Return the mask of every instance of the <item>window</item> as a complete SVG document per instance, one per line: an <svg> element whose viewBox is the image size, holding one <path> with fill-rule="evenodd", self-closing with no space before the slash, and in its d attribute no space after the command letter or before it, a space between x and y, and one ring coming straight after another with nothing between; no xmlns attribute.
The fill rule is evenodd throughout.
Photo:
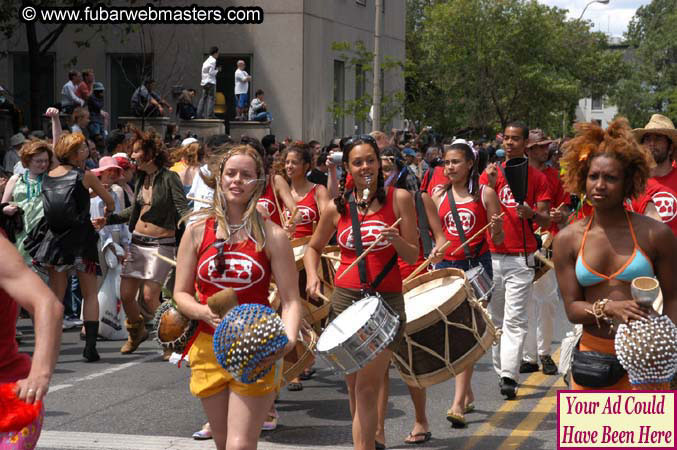
<svg viewBox="0 0 677 450"><path fill-rule="evenodd" d="M29 54L26 52L12 53L13 71L13 86L14 104L22 110L23 123L32 128L30 117L31 113L30 106L30 78L26 75L31 72L29 69ZM47 108L55 103L55 56L52 52L39 57L39 67L33 68L32 74L39 74L38 87L38 106L40 113L44 112ZM67 79L59 86L59 90L67 80Z"/></svg>
<svg viewBox="0 0 677 450"><path fill-rule="evenodd" d="M603 110L604 108L603 96L593 96L591 102L592 106L591 107L592 110Z"/></svg>
<svg viewBox="0 0 677 450"><path fill-rule="evenodd" d="M345 88L344 61L334 60L334 66L333 95L334 105L341 108L344 106ZM335 114L334 119L334 137L342 137L344 133L344 120L342 114Z"/></svg>
<svg viewBox="0 0 677 450"><path fill-rule="evenodd" d="M115 94L108 97L109 105L105 105L105 109L110 110L111 120L111 128L117 127L117 118L120 116L131 116L131 98L133 93L142 83L147 78L152 77L153 54L109 54L108 57L109 76L110 84L108 91Z"/></svg>
<svg viewBox="0 0 677 450"><path fill-rule="evenodd" d="M366 82L365 77L366 75L361 64L356 64L355 69L355 100L359 101L363 99L366 93ZM355 124L356 130L356 134L363 134L365 131L365 120L358 120L356 117Z"/></svg>

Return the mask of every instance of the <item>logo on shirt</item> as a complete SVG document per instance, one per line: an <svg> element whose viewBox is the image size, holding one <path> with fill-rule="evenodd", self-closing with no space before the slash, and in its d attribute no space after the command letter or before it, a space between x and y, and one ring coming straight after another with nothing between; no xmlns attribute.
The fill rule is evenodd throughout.
<svg viewBox="0 0 677 450"><path fill-rule="evenodd" d="M222 289L231 287L236 291L249 288L261 281L264 277L264 269L262 265L248 255L240 252L224 252L223 257L224 257L225 269L221 274L217 268L217 257L220 258L218 253L211 256L201 263L198 269L198 276L200 280L214 285ZM203 275L205 266L206 266L206 276Z"/></svg>
<svg viewBox="0 0 677 450"><path fill-rule="evenodd" d="M298 210L297 215L299 218L298 224L308 224L317 221L317 215L313 209L307 206L299 205L301 206L297 206ZM286 221L289 221L291 218L291 212L285 209L284 214Z"/></svg>
<svg viewBox="0 0 677 450"><path fill-rule="evenodd" d="M445 185L443 184L438 184L433 187L431 191L431 195L433 195L440 191L444 189Z"/></svg>
<svg viewBox="0 0 677 450"><path fill-rule="evenodd" d="M474 214L471 210L464 208L458 208L458 213L461 223L463 231L468 238L467 234L474 228L476 222L476 218ZM446 228L449 233L454 236L459 236L455 221L452 212L448 212L445 216L444 220Z"/></svg>
<svg viewBox="0 0 677 450"><path fill-rule="evenodd" d="M386 223L378 220L367 220L362 223L360 227L361 237L364 250L365 249L375 242L381 234L382 229L389 227ZM339 234L338 239L339 245L350 250L354 250L355 246L352 233L352 226L349 226ZM380 251L392 244L384 239L377 244L372 251Z"/></svg>
<svg viewBox="0 0 677 450"><path fill-rule="evenodd" d="M508 208L516 208L517 204L514 197L509 185L505 184L501 189L499 193L499 199L502 205Z"/></svg>
<svg viewBox="0 0 677 450"><path fill-rule="evenodd" d="M276 212L276 204L269 199L265 198L260 198L257 203L258 206L260 206L265 209L267 216L270 217Z"/></svg>
<svg viewBox="0 0 677 450"><path fill-rule="evenodd" d="M677 217L677 198L669 192L662 191L655 193L652 197L653 203L654 203L663 222L666 223L670 222Z"/></svg>

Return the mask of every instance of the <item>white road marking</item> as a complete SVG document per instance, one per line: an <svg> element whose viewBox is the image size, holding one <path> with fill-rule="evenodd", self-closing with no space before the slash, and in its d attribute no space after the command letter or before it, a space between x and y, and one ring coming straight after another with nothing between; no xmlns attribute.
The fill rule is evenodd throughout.
<svg viewBox="0 0 677 450"><path fill-rule="evenodd" d="M63 449L112 450L199 450L214 449L214 444L212 440L198 441L188 438L169 436L155 436L97 433L53 431L43 431L40 437L37 448ZM258 445L258 450L298 450L304 448L318 448L318 446L306 447L298 445L289 445L260 441ZM334 450L349 450L353 447L332 445L330 448Z"/></svg>
<svg viewBox="0 0 677 450"><path fill-rule="evenodd" d="M57 391L75 386L82 382L94 379L114 373L154 359L160 358L160 354L153 354L142 358L138 359L97 372L88 375L83 377L67 381L66 383L52 386L50 386L49 393L57 392Z"/></svg>

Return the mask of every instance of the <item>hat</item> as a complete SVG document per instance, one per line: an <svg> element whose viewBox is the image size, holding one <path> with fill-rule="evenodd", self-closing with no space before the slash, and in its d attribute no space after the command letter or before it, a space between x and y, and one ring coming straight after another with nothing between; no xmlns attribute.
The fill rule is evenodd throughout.
<svg viewBox="0 0 677 450"><path fill-rule="evenodd" d="M529 130L529 134L527 142L526 147L529 148L536 145L549 145L554 140L549 140L541 129L535 129Z"/></svg>
<svg viewBox="0 0 677 450"><path fill-rule="evenodd" d="M673 144L677 144L677 132L672 121L668 117L658 114L654 114L647 125L643 128L633 129L633 135L640 144L645 134L657 134L666 136Z"/></svg>
<svg viewBox="0 0 677 450"><path fill-rule="evenodd" d="M416 152L411 148L405 148L402 153L406 156L416 156Z"/></svg>
<svg viewBox="0 0 677 450"><path fill-rule="evenodd" d="M90 171L98 175L106 170L111 169L117 169L121 171L124 170L116 162L115 158L108 156L103 156L99 161L99 167Z"/></svg>
<svg viewBox="0 0 677 450"><path fill-rule="evenodd" d="M505 157L505 153L504 149L500 148L495 152L496 157L501 158Z"/></svg>
<svg viewBox="0 0 677 450"><path fill-rule="evenodd" d="M193 143L195 143L199 142L196 138L192 137L187 137L189 138L184 139L181 144L181 147L189 145Z"/></svg>
<svg viewBox="0 0 677 450"><path fill-rule="evenodd" d="M10 146L14 147L17 146L22 145L26 140L25 136L21 133L17 133L10 137Z"/></svg>
<svg viewBox="0 0 677 450"><path fill-rule="evenodd" d="M105 89L103 84L104 83L96 81L98 82L94 82L93 85L92 90L95 91L104 91Z"/></svg>

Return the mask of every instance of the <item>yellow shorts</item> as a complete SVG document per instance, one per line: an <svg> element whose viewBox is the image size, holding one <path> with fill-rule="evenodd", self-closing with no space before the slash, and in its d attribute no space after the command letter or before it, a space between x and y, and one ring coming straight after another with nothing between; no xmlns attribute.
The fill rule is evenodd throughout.
<svg viewBox="0 0 677 450"><path fill-rule="evenodd" d="M243 396L260 396L279 391L282 382L281 369L281 364L276 363L268 374L264 377L251 384L245 384L237 381L224 369L219 365L213 350L213 337L207 333L201 332L195 340L189 351L188 356L191 369L190 390L193 395L199 398L206 398L214 395L227 388Z"/></svg>

